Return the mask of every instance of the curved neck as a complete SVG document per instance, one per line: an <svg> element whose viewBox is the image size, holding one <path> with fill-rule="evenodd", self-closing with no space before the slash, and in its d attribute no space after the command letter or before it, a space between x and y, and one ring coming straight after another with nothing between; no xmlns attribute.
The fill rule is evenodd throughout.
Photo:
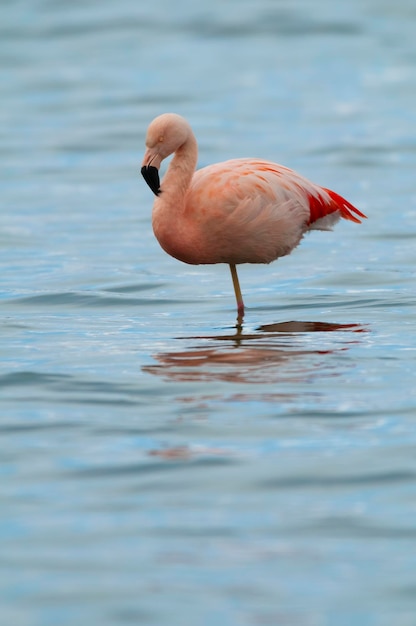
<svg viewBox="0 0 416 626"><path fill-rule="evenodd" d="M177 149L162 181L161 187L162 191L162 198L165 193L165 199L170 201L174 200L179 205L183 200L186 192L189 186L196 167L198 152L197 142L192 132L190 134L184 144Z"/></svg>

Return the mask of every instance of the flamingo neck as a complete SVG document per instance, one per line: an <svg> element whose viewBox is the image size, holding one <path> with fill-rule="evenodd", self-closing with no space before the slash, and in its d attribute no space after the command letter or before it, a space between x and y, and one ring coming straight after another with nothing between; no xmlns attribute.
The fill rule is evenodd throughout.
<svg viewBox="0 0 416 626"><path fill-rule="evenodd" d="M162 247L168 254L185 262L194 262L193 239L193 229L186 219L186 195L191 183L197 161L197 143L194 135L190 134L184 144L177 149L161 183L161 193L155 199L152 215L152 222L154 234Z"/></svg>
<svg viewBox="0 0 416 626"><path fill-rule="evenodd" d="M197 142L192 132L183 145L177 149L163 179L161 186L162 193L161 197L170 203L174 202L177 208L182 207L185 195L190 185L197 163L198 151Z"/></svg>

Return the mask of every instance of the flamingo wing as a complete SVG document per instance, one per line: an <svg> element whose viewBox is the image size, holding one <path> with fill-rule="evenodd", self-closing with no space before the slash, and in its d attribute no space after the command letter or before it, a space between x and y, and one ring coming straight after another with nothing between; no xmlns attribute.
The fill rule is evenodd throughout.
<svg viewBox="0 0 416 626"><path fill-rule="evenodd" d="M197 171L194 175L191 186L187 193L185 214L188 222L188 232L193 228L198 245L200 257L206 262L251 263L268 263L281 256L289 254L299 243L303 235L308 230L310 216L308 196L301 184L301 177L288 169L268 162L251 159L237 159L211 165ZM299 178L299 185L294 184L293 179ZM315 192L311 183L311 193Z"/></svg>
<svg viewBox="0 0 416 626"><path fill-rule="evenodd" d="M198 197L198 204L203 200L210 200L211 206L220 203L223 211L245 208L249 217L254 215L258 209L272 201L277 211L291 201L308 209L307 227L318 229L326 229L341 217L359 224L366 216L343 197L329 189L318 186L291 169L268 161L253 159L234 159L229 161L208 166L196 172L192 185L194 195Z"/></svg>
<svg viewBox="0 0 416 626"><path fill-rule="evenodd" d="M293 170L271 162L253 159L235 159L203 168L195 172L186 197L185 217L189 235L193 231L194 244L191 257L201 259L206 263L226 262L231 263L268 263L291 252L299 243L305 233L311 229L329 230L341 216L354 221L359 221L355 215L364 216L358 210L340 196L309 181Z"/></svg>

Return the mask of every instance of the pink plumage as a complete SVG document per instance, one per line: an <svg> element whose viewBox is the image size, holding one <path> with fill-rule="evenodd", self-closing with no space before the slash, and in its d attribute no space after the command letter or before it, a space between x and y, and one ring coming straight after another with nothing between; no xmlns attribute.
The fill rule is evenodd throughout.
<svg viewBox="0 0 416 626"><path fill-rule="evenodd" d="M173 257L190 264L229 263L237 301L239 324L244 316L244 307L235 266L241 263L268 263L291 252L298 244L305 233L311 229L330 230L340 217L356 222L366 216L346 200L331 190L318 186L287 167L259 159L235 159L211 165L196 171L197 155L197 143L191 128L185 119L169 112L158 117L149 125L146 140L147 149L142 164L142 174L156 196L152 218L154 233L163 249ZM174 152L174 156L160 186L158 173L162 160Z"/></svg>

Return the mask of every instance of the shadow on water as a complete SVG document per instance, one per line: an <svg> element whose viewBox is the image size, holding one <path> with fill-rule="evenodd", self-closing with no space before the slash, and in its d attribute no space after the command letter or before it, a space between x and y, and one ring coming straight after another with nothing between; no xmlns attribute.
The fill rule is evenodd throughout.
<svg viewBox="0 0 416 626"><path fill-rule="evenodd" d="M199 342L195 346L182 350L163 352L153 355L158 364L143 367L143 371L177 381L213 380L238 383L269 383L283 379L293 382L308 381L329 365L325 361L325 356L347 351L351 346L359 341L357 334L366 332L366 327L359 324L344 324L321 322L290 321L259 326L254 332L245 332L243 327L237 326L234 334L180 338ZM329 342L325 336L329 333L335 333L336 337ZM338 373L334 364L333 376Z"/></svg>

